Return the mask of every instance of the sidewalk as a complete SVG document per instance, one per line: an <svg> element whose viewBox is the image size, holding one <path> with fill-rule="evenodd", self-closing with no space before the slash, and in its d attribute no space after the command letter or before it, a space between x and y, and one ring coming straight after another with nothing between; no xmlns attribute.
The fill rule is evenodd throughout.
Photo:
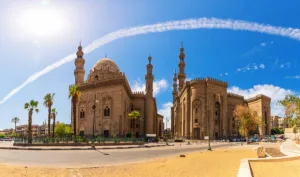
<svg viewBox="0 0 300 177"><path fill-rule="evenodd" d="M300 156L300 148L296 146L296 145L292 140L288 139L288 140L285 141L287 142L283 142L280 148L281 151L285 154L286 154L290 156Z"/></svg>
<svg viewBox="0 0 300 177"><path fill-rule="evenodd" d="M36 147L27 147L13 146L13 143L9 142L0 142L0 149L17 150L93 150L95 149L90 146L76 146L78 147L72 146L61 146L63 147L55 146ZM139 148L143 148L162 147L167 145L164 143L148 143L150 144L140 145L126 145L108 146L96 146L95 148L99 150L108 149L124 149ZM169 144L172 146L174 145Z"/></svg>

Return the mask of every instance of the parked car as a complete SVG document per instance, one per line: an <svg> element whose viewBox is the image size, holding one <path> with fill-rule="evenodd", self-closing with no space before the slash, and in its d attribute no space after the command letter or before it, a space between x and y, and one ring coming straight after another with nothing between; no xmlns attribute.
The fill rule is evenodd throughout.
<svg viewBox="0 0 300 177"><path fill-rule="evenodd" d="M265 138L262 139L261 142L269 142L270 140L270 139L265 137Z"/></svg>
<svg viewBox="0 0 300 177"><path fill-rule="evenodd" d="M260 141L257 139L259 138L250 138L249 141L251 143Z"/></svg>

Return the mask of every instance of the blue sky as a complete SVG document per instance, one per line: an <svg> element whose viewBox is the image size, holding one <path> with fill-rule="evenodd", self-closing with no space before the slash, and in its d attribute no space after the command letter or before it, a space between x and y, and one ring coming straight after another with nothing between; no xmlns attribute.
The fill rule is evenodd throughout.
<svg viewBox="0 0 300 177"><path fill-rule="evenodd" d="M0 92L0 100L25 81L28 77L49 65L77 51L79 40L85 46L108 33L124 28L157 23L172 20L181 20L193 18L212 17L223 19L242 20L284 27L300 28L299 13L300 2L294 1L285 2L273 1L215 1L211 0L201 1L191 0L179 1L175 0L163 1L149 1L129 0L125 2L120 0L84 1L52 1L48 0L32 1L14 1L2 0L0 7L0 19L1 31L0 36L1 68L0 72L2 81ZM249 97L262 93L272 97L272 115L282 115L282 109L276 106L276 101L282 99L286 93L299 93L300 41L285 37L246 31L236 31L224 29L196 29L194 30L170 31L160 33L144 34L116 40L85 55L86 62L85 69L87 74L95 62L107 55L117 63L121 71L125 73L134 90L143 90L144 78L146 71L147 58L150 53L153 61L158 107L161 113L168 117L171 98L173 70L178 68L178 56L181 40L184 46L186 55L186 70L187 78L202 77L209 76L229 82L228 90ZM57 120L70 123L70 100L68 100L68 86L74 83L74 62L70 62L42 76L22 89L17 93L0 105L0 129L14 127L10 122L15 115L21 119L21 124L27 124L27 112L24 108L24 103L32 99L39 101L40 112L33 115L33 124L41 124L47 117L47 110L42 104L42 97L48 93L56 93L54 104L58 111ZM30 16L29 13L36 12L47 12L44 20L37 22L29 18L44 17L35 14ZM24 25L24 19L30 22ZM49 17L48 12L53 15Z"/></svg>

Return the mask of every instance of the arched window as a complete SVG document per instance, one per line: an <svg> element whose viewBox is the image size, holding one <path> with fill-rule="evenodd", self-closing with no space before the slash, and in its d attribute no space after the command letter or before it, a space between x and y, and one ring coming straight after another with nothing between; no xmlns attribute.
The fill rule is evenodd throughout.
<svg viewBox="0 0 300 177"><path fill-rule="evenodd" d="M133 105L132 103L131 105L131 111L133 111L134 110Z"/></svg>
<svg viewBox="0 0 300 177"><path fill-rule="evenodd" d="M83 110L83 108L80 112L80 118L85 118L85 114Z"/></svg>
<svg viewBox="0 0 300 177"><path fill-rule="evenodd" d="M107 106L104 110L104 116L110 116L110 110Z"/></svg>
<svg viewBox="0 0 300 177"><path fill-rule="evenodd" d="M95 78L95 80L98 80L98 75L96 75Z"/></svg>

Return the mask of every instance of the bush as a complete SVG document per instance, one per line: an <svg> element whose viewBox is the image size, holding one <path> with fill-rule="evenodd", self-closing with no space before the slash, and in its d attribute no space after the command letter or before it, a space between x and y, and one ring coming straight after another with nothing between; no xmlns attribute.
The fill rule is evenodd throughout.
<svg viewBox="0 0 300 177"><path fill-rule="evenodd" d="M85 140L85 143L89 144L87 143L89 143L89 139L87 137Z"/></svg>
<svg viewBox="0 0 300 177"><path fill-rule="evenodd" d="M131 138L132 137L132 133L130 133L132 132L128 133L127 132L126 137Z"/></svg>

